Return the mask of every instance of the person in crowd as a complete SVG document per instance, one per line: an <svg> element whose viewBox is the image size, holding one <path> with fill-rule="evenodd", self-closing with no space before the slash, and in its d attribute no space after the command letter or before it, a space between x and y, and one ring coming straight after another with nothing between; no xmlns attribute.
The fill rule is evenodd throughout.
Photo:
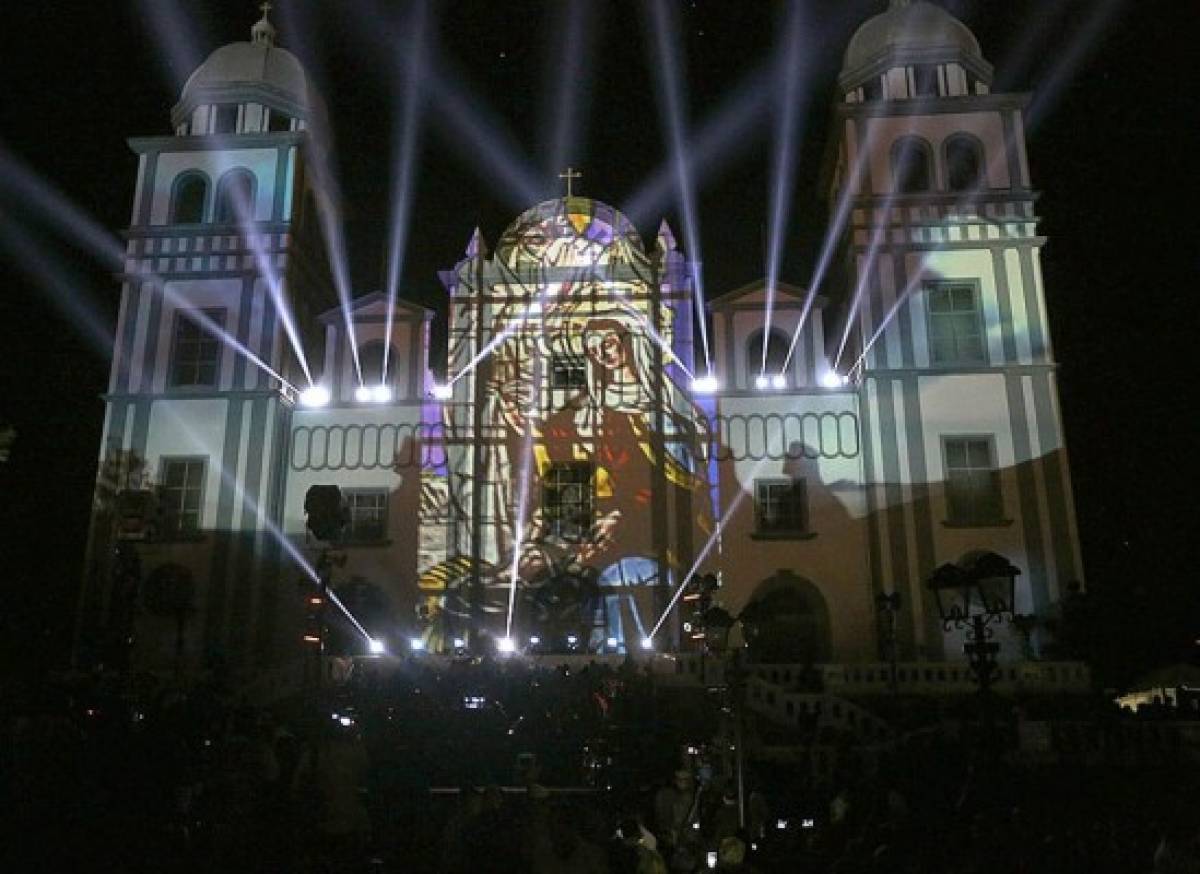
<svg viewBox="0 0 1200 874"><path fill-rule="evenodd" d="M621 821L617 828L616 839L626 851L624 858L627 864L636 860L636 867L626 868L633 874L667 874L668 868L662 856L646 840L645 831L636 819L628 818Z"/></svg>

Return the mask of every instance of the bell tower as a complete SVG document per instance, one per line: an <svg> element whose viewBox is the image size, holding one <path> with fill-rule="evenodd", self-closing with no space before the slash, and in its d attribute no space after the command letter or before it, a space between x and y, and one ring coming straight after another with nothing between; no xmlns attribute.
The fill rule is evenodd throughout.
<svg viewBox="0 0 1200 874"><path fill-rule="evenodd" d="M992 93L992 69L970 29L932 1L891 0L886 10L863 23L849 43L838 83L840 92L824 183L846 278L841 323L828 339L830 360L858 386L862 399L866 476L873 593L900 592L904 606L897 628L902 653L937 656L947 647L924 583L934 568L980 549L1001 553L1021 569L1017 600L1020 613L1042 613L1060 598L1081 570L1040 264L1042 248L1026 156L1023 114L1029 95Z"/></svg>
<svg viewBox="0 0 1200 874"><path fill-rule="evenodd" d="M266 529L281 522L288 429L294 404L293 385L308 385L300 335L333 297L322 277L329 274L313 207L317 199L306 163L311 151L308 130L324 109L297 57L277 45L265 2L262 17L251 29L250 40L218 47L189 77L172 112L170 135L132 137L128 144L138 156L138 174L128 231L118 331L107 395L101 476L118 466L114 491L157 496L157 520L137 547L147 579L167 565L188 576L185 633L179 646L147 616L129 633L134 661L142 668L191 670L215 654L236 666L267 657L277 601L278 545ZM81 642L113 621L109 541L119 536L112 511L96 506L80 609Z"/></svg>

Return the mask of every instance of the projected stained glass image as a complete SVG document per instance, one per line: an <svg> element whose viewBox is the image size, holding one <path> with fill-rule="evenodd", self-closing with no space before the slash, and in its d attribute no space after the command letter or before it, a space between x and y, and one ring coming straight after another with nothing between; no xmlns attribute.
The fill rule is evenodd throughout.
<svg viewBox="0 0 1200 874"><path fill-rule="evenodd" d="M685 289L667 289L633 226L616 210L587 198L571 197L545 202L523 214L502 236L494 259L472 258L460 264L453 283L449 359L456 380L455 401L445 405L451 555L422 575L429 632L435 644L481 614L494 620L495 633L508 633L515 617L540 637L575 638L581 648L622 651L653 624L697 546L713 529L709 426L705 412L682 391L676 379L689 365L691 312Z"/></svg>

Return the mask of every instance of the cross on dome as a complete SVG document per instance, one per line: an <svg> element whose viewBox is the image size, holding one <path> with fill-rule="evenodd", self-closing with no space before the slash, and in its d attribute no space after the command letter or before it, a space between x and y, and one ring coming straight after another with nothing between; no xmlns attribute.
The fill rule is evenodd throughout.
<svg viewBox="0 0 1200 874"><path fill-rule="evenodd" d="M558 174L558 178L566 180L567 196L569 198L573 196L572 184L574 180L582 178L582 173L569 166L565 172Z"/></svg>
<svg viewBox="0 0 1200 874"><path fill-rule="evenodd" d="M274 5L268 0L264 0L258 7L262 12L262 17L252 28L252 43L273 46L275 41L276 32L274 27L269 20L268 14Z"/></svg>

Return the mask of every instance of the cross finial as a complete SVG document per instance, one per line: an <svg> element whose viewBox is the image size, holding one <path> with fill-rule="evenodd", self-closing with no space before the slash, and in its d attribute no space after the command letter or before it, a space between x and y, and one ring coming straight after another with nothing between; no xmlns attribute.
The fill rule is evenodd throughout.
<svg viewBox="0 0 1200 874"><path fill-rule="evenodd" d="M258 6L262 13L262 17L252 28L252 42L258 45L274 46L275 30L268 18L268 14L273 5L269 0L265 0Z"/></svg>
<svg viewBox="0 0 1200 874"><path fill-rule="evenodd" d="M573 196L572 184L574 180L582 178L582 173L569 166L564 173L559 174L558 178L566 180L567 196L569 198Z"/></svg>

